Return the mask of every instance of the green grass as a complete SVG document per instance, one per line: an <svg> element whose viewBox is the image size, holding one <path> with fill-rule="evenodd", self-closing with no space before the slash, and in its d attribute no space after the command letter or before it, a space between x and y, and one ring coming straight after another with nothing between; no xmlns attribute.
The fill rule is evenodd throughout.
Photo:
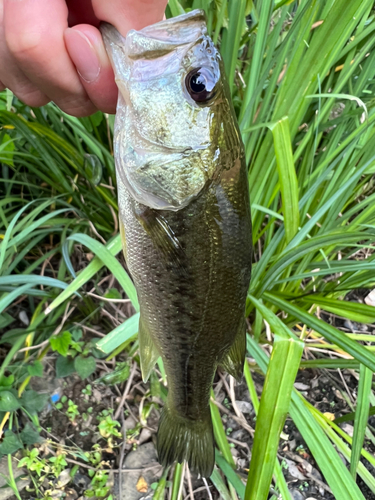
<svg viewBox="0 0 375 500"><path fill-rule="evenodd" d="M210 32L221 49L246 150L253 221L254 265L247 305L251 331L248 336L248 351L256 370L272 381L276 373L282 392L281 408L276 402L280 393L266 383L260 403L248 365L244 372L253 404L259 415L267 415L256 428L247 489L236 471L218 408L211 404L217 444L217 466L211 480L224 499L267 500L271 486L283 500L291 500L276 454L280 433L287 410L302 436L336 499L365 499L354 478L359 477L375 495L375 482L365 465L375 463L374 457L364 449L364 440L374 440L368 420L370 402L375 403L372 381L375 365L373 337L349 333L321 320L321 311L360 323L375 323L374 307L344 300L352 290L374 288L375 198L374 184L375 162L375 22L372 0L294 1L194 0L194 7L206 9ZM123 292L118 298L130 298L135 314L139 308L134 287L118 259L122 247L118 232L114 166L111 150L113 119L100 113L85 119L70 118L52 105L31 110L5 92L0 95L0 193L0 323L7 335L1 341L7 348L0 375L14 372L13 388L27 390L26 368L49 351L49 340L63 321L68 331L78 322L96 329L99 317L101 332L109 334L96 344L110 357L123 351L136 356L137 315L116 326L107 316L99 316L104 304L87 293L111 272L115 275ZM354 369L359 375L358 395L353 408L354 433L352 438L305 400L292 385L299 367ZM177 468L173 476L161 478L157 491L161 499L170 487L172 498L178 498L184 468ZM29 326L13 328L16 304L22 304L31 317ZM172 0L167 9L167 15L178 15L193 4ZM303 357L287 349L287 345L304 346ZM19 349L44 344L42 349L17 354ZM339 450L350 463L350 473L338 455ZM90 253L94 257L89 263L85 256ZM268 359L271 345L275 354Z"/></svg>

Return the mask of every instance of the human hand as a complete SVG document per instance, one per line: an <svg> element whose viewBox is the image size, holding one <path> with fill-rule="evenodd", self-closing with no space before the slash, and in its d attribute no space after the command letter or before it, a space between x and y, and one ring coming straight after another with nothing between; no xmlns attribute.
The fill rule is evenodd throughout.
<svg viewBox="0 0 375 500"><path fill-rule="evenodd" d="M66 113L76 116L87 116L98 110L114 114L116 108L117 90L110 62L107 56L98 27L101 20L114 25L124 36L131 28L140 29L161 20L168 0L0 0L0 89L9 88L20 99L28 105L36 107L44 105L52 100Z"/></svg>

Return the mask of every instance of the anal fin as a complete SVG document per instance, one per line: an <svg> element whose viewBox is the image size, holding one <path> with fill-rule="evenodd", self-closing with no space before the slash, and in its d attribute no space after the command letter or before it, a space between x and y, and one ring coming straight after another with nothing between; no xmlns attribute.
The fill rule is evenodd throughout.
<svg viewBox="0 0 375 500"><path fill-rule="evenodd" d="M242 378L246 352L246 333L245 320L241 324L241 325L236 334L234 342L229 350L219 364L226 372L234 377L238 382Z"/></svg>
<svg viewBox="0 0 375 500"><path fill-rule="evenodd" d="M143 382L147 382L147 381L156 362L160 355L157 350L146 327L143 322L141 316L139 324L139 330L138 334L140 350L140 355L141 369Z"/></svg>

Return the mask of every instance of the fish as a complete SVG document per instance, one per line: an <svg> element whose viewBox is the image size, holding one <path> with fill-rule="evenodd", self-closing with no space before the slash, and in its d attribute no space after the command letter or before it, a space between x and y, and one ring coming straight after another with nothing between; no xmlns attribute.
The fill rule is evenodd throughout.
<svg viewBox="0 0 375 500"><path fill-rule="evenodd" d="M126 264L136 288L140 306L139 337L140 362L143 380L147 381L158 358L162 358L168 382L168 395L160 419L156 442L159 462L165 467L186 460L191 470L206 478L212 474L215 460L213 428L210 411L210 393L217 368L221 367L237 379L241 379L246 351L245 305L250 280L252 253L251 219L247 171L244 149L221 56L208 34L204 11L194 10L188 13L152 25L138 31L130 30L125 38L110 24L101 24L101 33L114 70L119 93L114 132L114 150L118 194L120 227Z"/></svg>

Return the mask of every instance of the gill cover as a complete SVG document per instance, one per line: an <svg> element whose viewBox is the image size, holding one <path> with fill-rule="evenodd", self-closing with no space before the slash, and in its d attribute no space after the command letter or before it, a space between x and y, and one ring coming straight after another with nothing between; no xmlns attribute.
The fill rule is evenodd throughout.
<svg viewBox="0 0 375 500"><path fill-rule="evenodd" d="M125 39L112 25L102 23L101 30L106 48L112 62L119 91L115 129L114 146L118 182L125 187L136 201L154 209L178 210L188 205L191 200L198 196L215 175L215 149L211 147L216 125L211 105L220 93L221 87L220 56L207 34L204 12L197 10L174 19L166 20L138 31L131 30Z"/></svg>

